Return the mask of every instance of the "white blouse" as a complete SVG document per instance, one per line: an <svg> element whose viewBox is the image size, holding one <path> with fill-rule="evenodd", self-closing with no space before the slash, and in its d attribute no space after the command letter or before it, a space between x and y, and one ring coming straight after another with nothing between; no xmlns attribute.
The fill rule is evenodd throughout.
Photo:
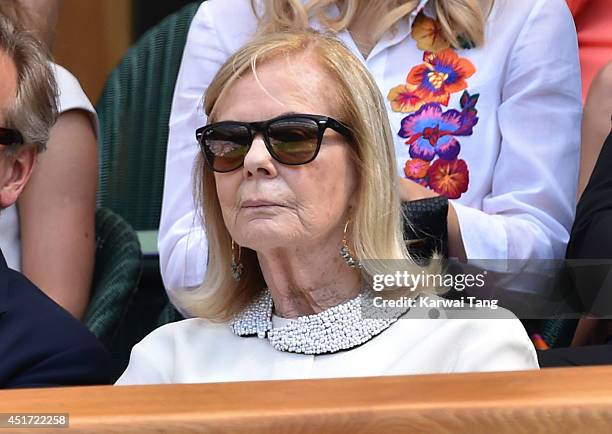
<svg viewBox="0 0 612 434"><path fill-rule="evenodd" d="M76 77L63 67L56 64L52 65L59 92L58 99L58 110L59 114L72 110L83 110L89 114L95 131L97 136L98 128L98 119L94 108L82 88ZM21 271L21 252L20 229L18 210L16 203L0 213L0 249L5 257L8 267L18 271Z"/></svg>
<svg viewBox="0 0 612 434"><path fill-rule="evenodd" d="M490 319L468 319L463 312L463 319L453 318L451 311L439 310L440 319L428 319L428 307L418 305L377 336L355 348L330 354L310 355L275 350L267 339L236 336L227 324L213 324L197 317L165 325L152 332L132 349L129 365L116 384L120 385L176 383L194 383L350 377L520 370L539 369L536 352L521 323L509 312L500 308L494 314L477 309L472 314L474 318L488 317ZM290 320L272 316L272 328L284 327Z"/></svg>
<svg viewBox="0 0 612 434"><path fill-rule="evenodd" d="M417 11L399 25L396 32L383 37L365 60L347 30L337 35L365 64L376 80L385 99L395 141L398 175L410 178L451 199L459 219L462 239L469 259L562 258L564 254L574 214L579 158L581 103L581 88L577 41L573 20L564 0L496 0L486 25L486 44L480 48L454 50L426 36L432 12L427 0L422 0ZM192 170L198 151L194 130L207 122L201 102L208 85L223 62L252 37L258 25L248 0L209 0L201 5L191 25L175 90L171 115L163 202L158 243L162 277L171 298L177 291L200 285L206 271L208 247L204 231L196 216L192 195ZM415 20L418 11L425 13ZM441 134L435 138L436 126Z"/></svg>

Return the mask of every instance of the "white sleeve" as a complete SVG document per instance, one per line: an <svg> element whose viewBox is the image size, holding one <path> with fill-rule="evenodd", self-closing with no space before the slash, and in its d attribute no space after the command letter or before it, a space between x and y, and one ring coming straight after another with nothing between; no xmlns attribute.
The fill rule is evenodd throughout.
<svg viewBox="0 0 612 434"><path fill-rule="evenodd" d="M539 369L536 351L523 326L518 319L471 319L470 330L464 330L463 336L468 343L460 348L456 364L451 372L515 371ZM458 321L456 318L448 321Z"/></svg>
<svg viewBox="0 0 612 434"><path fill-rule="evenodd" d="M228 55L220 42L210 15L209 4L220 5L209 0L201 5L191 24L175 89L170 117L164 188L158 243L161 275L166 289L171 299L176 292L191 287L197 287L202 283L206 270L208 255L208 244L204 230L195 212L192 177L194 165L199 151L195 136L195 129L206 124L206 117L202 106L203 96L214 76Z"/></svg>
<svg viewBox="0 0 612 434"><path fill-rule="evenodd" d="M506 67L500 105L497 112L502 141L491 185L491 193L482 200L482 211L453 202L459 220L463 242L469 259L501 259L560 258L564 256L574 215L579 162L581 103L581 83L576 33L572 18L564 0L540 0L534 7L516 41Z"/></svg>

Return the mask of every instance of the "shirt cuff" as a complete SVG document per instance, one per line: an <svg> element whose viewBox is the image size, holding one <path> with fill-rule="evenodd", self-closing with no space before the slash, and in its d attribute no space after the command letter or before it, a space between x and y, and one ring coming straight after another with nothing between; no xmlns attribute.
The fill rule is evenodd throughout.
<svg viewBox="0 0 612 434"><path fill-rule="evenodd" d="M508 243L506 230L501 217L494 215L490 215L480 210L460 204L455 201L450 201L456 212L461 232L461 235L468 260L485 259L508 259Z"/></svg>

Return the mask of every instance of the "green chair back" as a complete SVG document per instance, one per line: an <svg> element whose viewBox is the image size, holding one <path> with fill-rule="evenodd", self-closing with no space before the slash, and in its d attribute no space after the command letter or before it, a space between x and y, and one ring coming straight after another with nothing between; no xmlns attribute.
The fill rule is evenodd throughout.
<svg viewBox="0 0 612 434"><path fill-rule="evenodd" d="M132 46L109 77L96 107L100 121L100 132L98 205L111 209L125 219L137 230L154 230L158 229L162 198L169 117L175 84L190 23L201 2L193 2L168 17L146 33Z"/></svg>
<svg viewBox="0 0 612 434"><path fill-rule="evenodd" d="M109 347L113 337L117 331L128 306L130 300L137 288L142 267L142 258L140 246L137 235L130 225L122 218L108 209L104 208L98 208L95 215L96 241L95 268L93 277L92 292L84 320L85 325L105 344Z"/></svg>

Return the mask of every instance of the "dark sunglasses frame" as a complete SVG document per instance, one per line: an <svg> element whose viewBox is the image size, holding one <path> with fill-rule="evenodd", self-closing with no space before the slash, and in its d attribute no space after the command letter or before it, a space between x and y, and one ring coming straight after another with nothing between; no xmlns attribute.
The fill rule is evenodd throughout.
<svg viewBox="0 0 612 434"><path fill-rule="evenodd" d="M331 117L309 114L296 114L298 113L279 116L269 120L251 123L234 121L224 121L207 125L196 129L196 138L204 155L208 165L214 171L221 173L227 173L235 170L241 167L244 162L244 157L236 167L226 170L218 170L214 168L214 156L212 152L206 144L206 136L214 131L214 128L225 125L240 126L244 127L249 131L248 143L245 156L250 149L254 138L257 133L261 133L264 139L265 146L272 157L281 164L293 166L306 164L314 160L317 156L319 152L324 134L326 129L329 128L339 133L351 141L352 133L350 129L339 121ZM314 121L318 127L317 145L312 157L305 161L297 163L288 163L283 161L276 153L273 146L270 141L269 132L269 127L276 122L280 122L289 119L306 119Z"/></svg>
<svg viewBox="0 0 612 434"><path fill-rule="evenodd" d="M4 128L0 127L0 145L4 145L8 146L15 145L20 145L24 143L24 139L20 132L14 129Z"/></svg>

